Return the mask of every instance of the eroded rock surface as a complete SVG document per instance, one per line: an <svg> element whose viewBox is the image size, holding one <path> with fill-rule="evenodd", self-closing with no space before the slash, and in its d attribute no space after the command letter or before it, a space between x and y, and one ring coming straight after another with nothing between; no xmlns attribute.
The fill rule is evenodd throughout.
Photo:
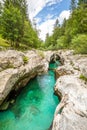
<svg viewBox="0 0 87 130"><path fill-rule="evenodd" d="M28 51L24 53L19 51L13 50L10 50L6 51L1 51L0 54L0 106L0 110L2 110L7 108L9 104L8 99L9 101L9 96L10 92L14 91L17 92L29 82L29 80L37 75L39 75L48 71L49 63L51 59L51 57L55 58L55 53L60 59L59 54L60 53L53 51L55 52L49 51L45 52L37 50ZM11 102L13 102L12 100Z"/></svg>
<svg viewBox="0 0 87 130"><path fill-rule="evenodd" d="M38 74L40 74L44 72L47 72L48 68L48 62L45 58L45 56L43 59L42 55L39 54L38 51L29 51L25 53L20 52L12 50L8 50L8 51L5 52L5 51L0 52L0 106L12 90L16 90L16 91L21 88L19 87L24 87L29 81L30 79L34 77Z"/></svg>
<svg viewBox="0 0 87 130"><path fill-rule="evenodd" d="M82 75L86 77L87 79L87 56L75 55L69 52L63 52L62 55L64 57L65 61L64 65L59 67L56 71L57 79L58 77L55 87L55 93L61 97L61 101L59 105L57 106L54 117L53 125L52 130L87 130L87 82L82 79L80 79L80 75Z"/></svg>

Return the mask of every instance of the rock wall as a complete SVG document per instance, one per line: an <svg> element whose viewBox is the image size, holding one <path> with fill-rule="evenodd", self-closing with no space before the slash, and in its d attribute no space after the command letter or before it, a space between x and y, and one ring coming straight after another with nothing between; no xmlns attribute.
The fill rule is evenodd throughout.
<svg viewBox="0 0 87 130"><path fill-rule="evenodd" d="M23 87L28 83L30 79L34 77L38 74L40 74L44 72L47 72L48 68L48 61L44 58L46 57L41 57L43 56L38 53L40 52L33 50L35 51L29 51L25 53L12 50L7 50L9 51L1 51L0 54L0 106L7 97L12 90L18 91L21 87Z"/></svg>
<svg viewBox="0 0 87 130"><path fill-rule="evenodd" d="M30 79L35 77L36 75L44 73L48 71L49 63L51 59L51 57L54 57L55 59L55 54L59 53L54 51L55 52L49 51L45 52L37 50L34 50L23 53L23 52L13 50L10 50L6 51L0 51L0 110L4 110L8 107L10 102L14 102L12 101L8 102L9 95L12 91L17 92L28 83Z"/></svg>
<svg viewBox="0 0 87 130"><path fill-rule="evenodd" d="M61 97L61 101L59 105L57 107L54 116L52 130L87 130L87 85L87 81L81 78L81 75L87 79L87 57L85 54L84 56L80 55L73 55L73 51L69 51L61 52L63 51L53 52L50 51L46 52L42 52L34 50L33 51L29 51L25 53L17 51L11 50L7 50L9 51L1 51L0 54L0 106L1 104L0 109L3 110L3 102L5 101L12 90L18 91L19 89L23 87L28 83L30 79L34 77L38 74L43 74L41 73L47 72L49 63L51 59L51 57L53 58L54 53L58 55L60 58L61 63L65 65L60 66L56 71L56 75L57 81L55 87L55 93L59 96ZM5 103L4 108L5 109L10 105Z"/></svg>
<svg viewBox="0 0 87 130"><path fill-rule="evenodd" d="M87 95L87 81L84 79L87 79L87 57L86 55L80 56L82 55L73 55L73 51L69 51L65 52L60 53L65 60L64 65L59 67L56 71L56 75L57 81L55 87L55 93L61 97L61 101L59 105L57 106L54 117L53 125L52 130L87 130ZM84 78L82 80L81 76L82 74Z"/></svg>

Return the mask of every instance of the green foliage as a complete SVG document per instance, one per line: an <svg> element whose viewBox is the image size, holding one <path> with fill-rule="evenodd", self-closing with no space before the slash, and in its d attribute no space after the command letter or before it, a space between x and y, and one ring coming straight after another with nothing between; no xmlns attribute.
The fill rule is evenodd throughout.
<svg viewBox="0 0 87 130"><path fill-rule="evenodd" d="M9 5L11 6L8 8L4 8L4 10L2 16L3 20L2 25L3 26L2 30L3 28L2 32L2 36L11 42L12 46L16 46L19 41L20 43L22 35L21 33L22 31L22 17L20 12L16 7L15 9L13 5Z"/></svg>
<svg viewBox="0 0 87 130"><path fill-rule="evenodd" d="M61 26L55 26L53 32L54 33L50 36L46 37L45 45L46 45L48 49L74 49L75 51L75 53L87 54L87 4L82 4L76 7L75 8L76 1L74 0L71 1L72 7L72 12L68 20L63 19L65 20Z"/></svg>
<svg viewBox="0 0 87 130"><path fill-rule="evenodd" d="M14 48L18 49L18 50L22 49L23 51L23 47L27 49L31 47L35 48L40 47L41 43L41 42L38 37L38 32L33 28L31 23L29 19L28 20L27 11L27 7L26 0L4 0L3 8L3 12L1 8L0 7L0 33L4 39L8 40L11 46ZM1 3L0 6L1 7Z"/></svg>
<svg viewBox="0 0 87 130"><path fill-rule="evenodd" d="M45 45L46 48L50 46L51 44L53 47L54 42L55 44L53 36L49 36L49 34L47 34L45 42L46 47Z"/></svg>
<svg viewBox="0 0 87 130"><path fill-rule="evenodd" d="M6 66L6 70L8 68L14 68L14 65L11 63L9 63L7 67Z"/></svg>
<svg viewBox="0 0 87 130"><path fill-rule="evenodd" d="M87 34L80 34L76 36L72 39L71 43L72 49L76 50L75 51L75 53L87 54Z"/></svg>
<svg viewBox="0 0 87 130"><path fill-rule="evenodd" d="M67 40L65 36L61 36L57 41L57 49L62 49L66 48L66 40Z"/></svg>
<svg viewBox="0 0 87 130"><path fill-rule="evenodd" d="M87 0L78 0L78 4L80 5L83 4L87 4Z"/></svg>
<svg viewBox="0 0 87 130"><path fill-rule="evenodd" d="M87 82L87 77L85 77L82 73L79 78Z"/></svg>
<svg viewBox="0 0 87 130"><path fill-rule="evenodd" d="M26 44L20 43L20 47L16 49L22 51L30 50L33 49Z"/></svg>
<svg viewBox="0 0 87 130"><path fill-rule="evenodd" d="M78 33L80 34L81 33L87 33L87 8L84 8L84 5L81 6L73 11L70 18L69 19L66 25L66 35L68 32L71 37L72 37Z"/></svg>
<svg viewBox="0 0 87 130"><path fill-rule="evenodd" d="M23 60L24 64L28 63L29 59L27 56L23 56Z"/></svg>
<svg viewBox="0 0 87 130"><path fill-rule="evenodd" d="M0 16L2 12L2 10L1 12L2 6L1 1L0 3Z"/></svg>
<svg viewBox="0 0 87 130"><path fill-rule="evenodd" d="M12 5L17 8L19 8L17 9L21 12L22 18L23 21L25 17L26 19L27 17L27 5L26 0L4 0L4 7L7 8L8 8Z"/></svg>
<svg viewBox="0 0 87 130"><path fill-rule="evenodd" d="M76 8L76 0L71 0L71 6L70 7L72 11Z"/></svg>
<svg viewBox="0 0 87 130"><path fill-rule="evenodd" d="M22 43L23 43L30 47L35 48L39 47L41 43L38 37L37 33L33 28L30 21L29 20L25 20L24 23L24 36L22 38Z"/></svg>
<svg viewBox="0 0 87 130"><path fill-rule="evenodd" d="M0 37L0 47L7 47L5 48L10 47L10 45L5 41L7 40L5 40Z"/></svg>
<svg viewBox="0 0 87 130"><path fill-rule="evenodd" d="M0 35L8 41L9 44L10 42L9 46L11 45L12 47L17 49L20 50L20 49L24 50L32 48L43 48L47 50L65 49L69 49L73 48L74 49L76 53L86 53L87 55L86 49L87 51L87 38L86 40L87 32L87 1L85 0L78 0L78 6L76 5L77 0L71 0L71 14L68 20L64 19L63 23L60 26L58 19L55 21L53 33L50 37L48 33L45 41L45 45L38 37L38 32L36 28L36 23L35 26L35 30L33 27L27 15L27 5L26 0L4 0L4 1L3 7L1 3L0 4Z"/></svg>

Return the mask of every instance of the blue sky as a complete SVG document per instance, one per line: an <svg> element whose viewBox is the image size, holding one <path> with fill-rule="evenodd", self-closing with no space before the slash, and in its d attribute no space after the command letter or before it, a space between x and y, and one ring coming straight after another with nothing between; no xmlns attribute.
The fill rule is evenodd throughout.
<svg viewBox="0 0 87 130"><path fill-rule="evenodd" d="M33 17L34 18L37 24L37 28L42 31L40 33L40 38L43 40L45 40L46 33L52 34L53 27L55 23L56 19L58 19L61 25L61 22L62 24L64 18L68 19L70 15L70 1L72 0L28 0L30 1L26 1L28 2L28 6L29 16L31 20L32 21L33 21Z"/></svg>

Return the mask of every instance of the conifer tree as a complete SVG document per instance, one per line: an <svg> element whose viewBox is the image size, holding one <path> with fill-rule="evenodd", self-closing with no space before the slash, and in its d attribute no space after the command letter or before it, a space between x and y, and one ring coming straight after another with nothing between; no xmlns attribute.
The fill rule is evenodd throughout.
<svg viewBox="0 0 87 130"><path fill-rule="evenodd" d="M71 0L71 3L70 8L72 12L76 7L76 0Z"/></svg>

